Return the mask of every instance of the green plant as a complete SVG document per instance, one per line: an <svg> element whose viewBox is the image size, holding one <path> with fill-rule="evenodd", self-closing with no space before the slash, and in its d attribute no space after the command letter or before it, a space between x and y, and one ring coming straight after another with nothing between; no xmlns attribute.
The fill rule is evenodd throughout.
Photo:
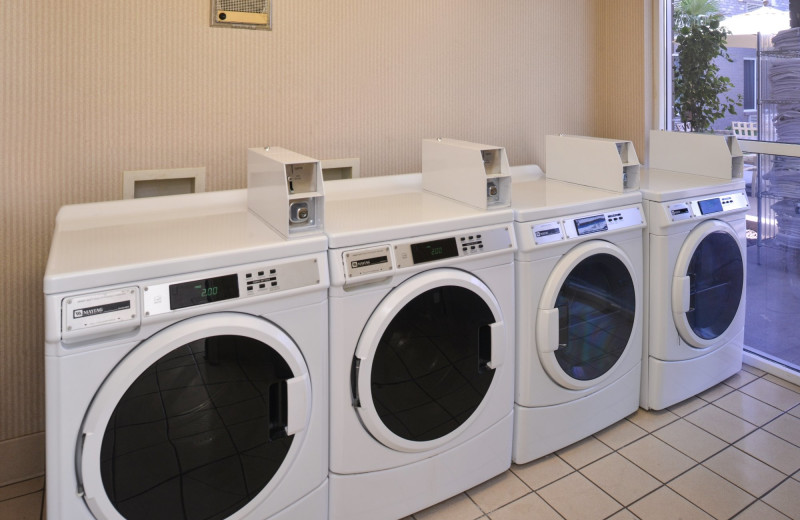
<svg viewBox="0 0 800 520"><path fill-rule="evenodd" d="M741 106L741 94L736 100L725 94L734 86L728 77L719 75L720 68L713 61L718 57L732 61L727 51L726 40L727 31L720 26L720 15L711 15L696 23L684 25L678 30L675 40L678 46L678 58L673 67L673 89L675 110L683 123L694 132L704 132L709 131L713 122L727 114L736 114L735 106Z"/></svg>
<svg viewBox="0 0 800 520"><path fill-rule="evenodd" d="M709 17L715 16L719 16L719 4L718 0L675 0L673 3L673 31L677 32L682 27L705 23Z"/></svg>

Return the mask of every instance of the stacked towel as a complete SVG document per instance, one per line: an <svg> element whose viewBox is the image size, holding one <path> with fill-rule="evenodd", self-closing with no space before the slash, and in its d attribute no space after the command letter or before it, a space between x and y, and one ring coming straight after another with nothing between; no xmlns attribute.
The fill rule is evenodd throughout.
<svg viewBox="0 0 800 520"><path fill-rule="evenodd" d="M777 141L787 143L800 143L800 69L800 57L783 57L770 62L767 74L770 92L769 97L776 101L773 122ZM792 248L800 249L800 158L781 156L774 156L771 169L764 177L769 183L769 190L783 199L771 206L777 220L778 230L775 239L777 243ZM793 28L780 32L771 39L775 50L796 55L800 52L800 28Z"/></svg>

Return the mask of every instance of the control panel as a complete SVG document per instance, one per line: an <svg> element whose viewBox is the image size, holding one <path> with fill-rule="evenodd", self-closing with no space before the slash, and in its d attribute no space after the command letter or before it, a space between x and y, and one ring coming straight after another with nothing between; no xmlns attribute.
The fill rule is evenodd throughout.
<svg viewBox="0 0 800 520"><path fill-rule="evenodd" d="M673 222L677 222L689 219L737 210L745 210L749 208L749 202L744 192L735 192L718 196L701 198L670 203L664 205L669 219Z"/></svg>
<svg viewBox="0 0 800 520"><path fill-rule="evenodd" d="M536 223L532 224L530 228L535 245L543 245L553 243L568 239L574 239L597 233L609 232L623 229L644 226L644 221L641 210L638 206L601 213L564 218L560 220Z"/></svg>
<svg viewBox="0 0 800 520"><path fill-rule="evenodd" d="M514 242L510 225L496 228L476 230L450 235L438 235L411 241L406 241L360 249L344 251L342 258L346 280L351 280L368 275L411 267L417 265L449 259L471 257L477 255L488 254L513 248Z"/></svg>
<svg viewBox="0 0 800 520"><path fill-rule="evenodd" d="M644 222L641 210L638 206L629 208L573 218L568 218L563 221L565 233L567 238L577 238L592 234L612 231L641 226Z"/></svg>
<svg viewBox="0 0 800 520"><path fill-rule="evenodd" d="M157 315L189 307L233 299L249 297L316 285L320 283L319 263L313 258L285 263L252 267L216 276L196 279L192 278L145 286L142 290L144 316Z"/></svg>

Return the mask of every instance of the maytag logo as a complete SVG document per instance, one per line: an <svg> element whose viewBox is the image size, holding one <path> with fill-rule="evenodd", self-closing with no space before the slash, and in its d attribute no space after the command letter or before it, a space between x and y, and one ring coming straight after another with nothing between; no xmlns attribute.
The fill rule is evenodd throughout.
<svg viewBox="0 0 800 520"><path fill-rule="evenodd" d="M74 311L74 318L78 318L96 315L104 313L104 308L101 306L95 307L84 309L79 309Z"/></svg>
<svg viewBox="0 0 800 520"><path fill-rule="evenodd" d="M113 302L98 306L80 309L75 309L73 312L73 318L75 319L94 316L106 313L111 313L122 310L131 309L131 302L127 300L117 302Z"/></svg>

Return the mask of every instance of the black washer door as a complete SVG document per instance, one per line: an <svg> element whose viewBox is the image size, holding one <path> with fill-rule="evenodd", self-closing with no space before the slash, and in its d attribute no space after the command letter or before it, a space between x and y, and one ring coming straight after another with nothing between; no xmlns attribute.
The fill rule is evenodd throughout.
<svg viewBox="0 0 800 520"><path fill-rule="evenodd" d="M284 401L286 382L293 375L285 361L270 347L250 338L239 336L214 336L182 346L165 355L139 376L117 405L105 430L101 453L101 470L106 493L120 513L128 520L223 519L234 513L258 494L277 472L294 439L277 425L286 423Z"/></svg>
<svg viewBox="0 0 800 520"><path fill-rule="evenodd" d="M543 289L535 324L537 348L542 366L553 381L566 388L580 390L596 386L611 375L629 347L638 348L632 341L641 305L635 283L636 269L628 254L615 244L600 240L591 240L574 247L561 257L553 268Z"/></svg>
<svg viewBox="0 0 800 520"><path fill-rule="evenodd" d="M744 285L744 265L738 242L728 232L716 231L704 237L697 247L689 262L685 275L689 277L689 292L690 298L689 309L686 313L686 318L693 333L703 340L712 340L720 336L729 328L739 309Z"/></svg>
<svg viewBox="0 0 800 520"><path fill-rule="evenodd" d="M632 278L628 269L617 257L604 253L591 256L581 261L567 277L556 299L556 307L559 313L559 347L555 354L558 364L565 373L576 380L585 381L596 379L605 374L621 357L629 341L635 317L635 292Z"/></svg>
<svg viewBox="0 0 800 520"><path fill-rule="evenodd" d="M447 435L466 421L482 401L491 383L495 371L486 367L486 357L481 358L481 346L489 347L488 338L481 339L494 319L491 310L477 294L461 287L447 286L428 290L414 298L393 319L382 336L375 354L371 379L372 394L380 417L389 429L398 436L411 441L424 442Z"/></svg>
<svg viewBox="0 0 800 520"><path fill-rule="evenodd" d="M500 361L496 356L506 349L499 305L487 287L473 275L452 269L440 269L413 277L394 289L381 303L367 323L356 351L352 372L354 396L357 400L357 410L365 426L373 436L385 445L402 451L422 451L440 445L465 428L485 399Z"/></svg>
<svg viewBox="0 0 800 520"><path fill-rule="evenodd" d="M101 508L96 514L104 518L111 507L127 520L206 520L227 518L251 503L279 473L284 474L297 429L288 430L289 402L306 402L308 392L296 394L297 381L307 382L307 370L296 347L284 333L263 319L230 313L187 320L164 330L138 346L118 365L101 388L91 406L84 425L84 441L80 467L89 505ZM213 331L225 328L233 332L213 336ZM212 323L203 330L204 318ZM247 327L267 329L250 332Z"/></svg>

